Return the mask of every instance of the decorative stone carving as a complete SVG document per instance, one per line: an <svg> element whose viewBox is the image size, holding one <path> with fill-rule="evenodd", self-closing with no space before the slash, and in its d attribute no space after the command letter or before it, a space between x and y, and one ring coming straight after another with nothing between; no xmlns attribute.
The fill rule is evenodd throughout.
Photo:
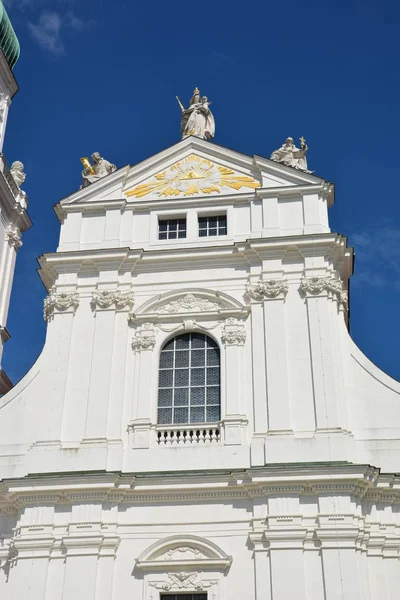
<svg viewBox="0 0 400 600"><path fill-rule="evenodd" d="M87 158L80 159L83 164L84 164L85 168L82 172L82 186L83 188L116 171L117 167L102 157L100 156L99 152L94 152L91 156L93 162L92 166Z"/></svg>
<svg viewBox="0 0 400 600"><path fill-rule="evenodd" d="M10 169L10 173L14 180L17 186L20 188L25 181L26 179L26 175L24 172L24 166L22 162L18 161L14 161L11 166Z"/></svg>
<svg viewBox="0 0 400 600"><path fill-rule="evenodd" d="M236 319L232 318L227 318L222 330L221 341L226 345L244 345L247 335L244 329L243 323L241 325Z"/></svg>
<svg viewBox="0 0 400 600"><path fill-rule="evenodd" d="M201 591L219 583L212 580L202 581L199 572L176 572L168 574L169 581L157 582L149 582L149 585L157 589L160 589L166 591L175 590L190 589L196 591Z"/></svg>
<svg viewBox="0 0 400 600"><path fill-rule="evenodd" d="M348 292L342 289L342 283L340 280L333 277L313 277L311 278L302 278L300 286L300 291L307 295L308 293L312 296L317 296L325 291L332 295L337 300L339 305L346 311L348 310Z"/></svg>
<svg viewBox="0 0 400 600"><path fill-rule="evenodd" d="M308 149L304 137L300 138L301 145L301 149L299 149L295 146L293 138L288 137L282 146L277 150L272 153L270 159L274 161L301 171L312 174L313 172L308 169L306 156Z"/></svg>
<svg viewBox="0 0 400 600"><path fill-rule="evenodd" d="M200 312L213 311L217 310L221 307L218 304L207 299L199 298L194 295L189 293L182 298L173 301L165 305L160 307L159 311L161 314L172 313L180 313L193 311L193 312L197 311Z"/></svg>
<svg viewBox="0 0 400 600"><path fill-rule="evenodd" d="M19 228L15 226L10 225L7 229L5 238L8 242L10 246L14 247L17 250L23 245L21 240L21 236Z"/></svg>
<svg viewBox="0 0 400 600"><path fill-rule="evenodd" d="M205 558L204 554L198 549L187 546L183 546L181 547L173 548L168 551L164 556L165 560L189 560L200 559Z"/></svg>
<svg viewBox="0 0 400 600"><path fill-rule="evenodd" d="M116 310L122 310L127 307L132 308L134 304L133 292L126 292L124 293L118 290L113 291L107 291L93 292L92 297L92 308L94 309L97 307L101 309L105 309L109 308L114 305Z"/></svg>
<svg viewBox="0 0 400 600"><path fill-rule="evenodd" d="M185 108L177 97L182 113L181 127L182 137L191 136L195 136L204 139L212 139L215 134L215 121L212 113L209 107L210 103L206 96L201 97L200 90L196 87L191 98L189 108L185 110Z"/></svg>
<svg viewBox="0 0 400 600"><path fill-rule="evenodd" d="M137 331L132 341L132 346L134 350L140 352L140 351L153 350L156 342L156 331L152 323L144 323L139 331Z"/></svg>
<svg viewBox="0 0 400 600"><path fill-rule="evenodd" d="M345 312L347 312L349 307L348 306L348 292L346 291L342 291L340 292L339 301L339 306L341 306Z"/></svg>
<svg viewBox="0 0 400 600"><path fill-rule="evenodd" d="M4 122L4 115L6 110L10 103L10 98L7 94L3 93L0 93L0 122Z"/></svg>
<svg viewBox="0 0 400 600"><path fill-rule="evenodd" d="M45 298L44 303L44 317L45 321L49 321L53 314L55 309L62 312L68 310L69 308L73 308L74 313L79 305L79 297L78 293L56 293L50 290L50 294Z"/></svg>
<svg viewBox="0 0 400 600"><path fill-rule="evenodd" d="M342 282L332 277L313 277L311 278L304 278L301 280L300 289L303 293L308 293L312 295L319 295L324 291L328 291L333 292L339 294L342 290Z"/></svg>
<svg viewBox="0 0 400 600"><path fill-rule="evenodd" d="M268 299L274 299L280 296L286 297L288 291L288 285L287 280L281 279L283 280L274 280L264 281L260 280L256 286L247 286L247 292L250 297L256 301L260 301Z"/></svg>

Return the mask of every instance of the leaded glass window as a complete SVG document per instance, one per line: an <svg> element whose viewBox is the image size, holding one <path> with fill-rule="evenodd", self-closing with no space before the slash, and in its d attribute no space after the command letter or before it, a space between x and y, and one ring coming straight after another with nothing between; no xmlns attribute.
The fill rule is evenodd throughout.
<svg viewBox="0 0 400 600"><path fill-rule="evenodd" d="M208 336L198 333L189 333L177 336L165 344L160 355L158 406L158 424L185 424L206 423L219 421L220 417L220 352L217 343Z"/></svg>
<svg viewBox="0 0 400 600"><path fill-rule="evenodd" d="M179 219L169 219L159 220L159 232L158 236L160 240L165 239L171 239L186 238L186 218L181 218Z"/></svg>
<svg viewBox="0 0 400 600"><path fill-rule="evenodd" d="M161 600L207 600L207 593L194 593L196 594L189 593L185 593L183 594L161 594L160 599Z"/></svg>
<svg viewBox="0 0 400 600"><path fill-rule="evenodd" d="M199 223L199 237L205 237L212 236L227 235L227 219L226 215L217 215L211 216L199 217L198 221Z"/></svg>

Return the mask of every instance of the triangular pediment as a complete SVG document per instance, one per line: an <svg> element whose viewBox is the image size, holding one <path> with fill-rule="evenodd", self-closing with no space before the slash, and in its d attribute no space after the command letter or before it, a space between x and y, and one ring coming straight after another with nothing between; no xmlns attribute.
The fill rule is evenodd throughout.
<svg viewBox="0 0 400 600"><path fill-rule="evenodd" d="M131 203L156 200L161 201L176 198L185 198L219 196L238 194L251 194L260 189L317 185L324 181L320 178L282 165L262 157L245 155L207 141L194 137L189 137L132 167L126 166L87 187L80 190L61 201L60 206L93 203L116 202Z"/></svg>
<svg viewBox="0 0 400 600"><path fill-rule="evenodd" d="M204 196L226 194L234 192L254 190L262 186L261 178L250 174L246 174L229 166L223 165L198 154L192 153L182 159L175 162L153 176L125 191L126 196L137 199L144 198L157 198Z"/></svg>

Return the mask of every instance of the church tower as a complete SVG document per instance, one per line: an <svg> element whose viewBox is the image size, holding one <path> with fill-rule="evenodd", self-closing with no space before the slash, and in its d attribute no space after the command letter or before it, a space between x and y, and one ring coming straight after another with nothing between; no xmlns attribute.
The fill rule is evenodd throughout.
<svg viewBox="0 0 400 600"><path fill-rule="evenodd" d="M40 275L49 293L43 309L48 331L42 355L21 382L0 401L0 598L25 598L28 585L33 600L292 600L391 600L397 596L400 573L400 487L398 454L400 441L400 384L381 372L357 348L348 334L348 288L354 257L343 236L330 230L328 212L334 201L334 185L307 170L305 140L298 150L290 137L270 159L242 154L210 142L215 128L208 101L195 92L188 110L182 106L183 140L136 165L117 169L96 152L92 164L85 158L84 186L56 205L61 231L58 250L40 258Z"/></svg>
<svg viewBox="0 0 400 600"><path fill-rule="evenodd" d="M19 89L12 70L19 56L20 50L18 39L14 31L3 4L0 0L0 396L11 389L12 383L2 369L1 364L4 343L9 339L10 335L6 327L9 304L15 266L16 254L22 245L21 238L21 233L27 230L31 225L27 210L27 196L20 188L25 178L23 171L23 165L18 160L13 164L10 171L3 153L3 147L9 108L13 97Z"/></svg>

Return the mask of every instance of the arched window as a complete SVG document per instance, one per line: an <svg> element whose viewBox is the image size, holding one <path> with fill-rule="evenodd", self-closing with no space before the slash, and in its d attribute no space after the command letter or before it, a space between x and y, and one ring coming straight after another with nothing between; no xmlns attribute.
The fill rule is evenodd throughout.
<svg viewBox="0 0 400 600"><path fill-rule="evenodd" d="M220 418L220 353L218 345L208 336L198 333L189 333L177 336L166 343L160 354L159 384L158 407L158 424L187 424L217 422Z"/></svg>

